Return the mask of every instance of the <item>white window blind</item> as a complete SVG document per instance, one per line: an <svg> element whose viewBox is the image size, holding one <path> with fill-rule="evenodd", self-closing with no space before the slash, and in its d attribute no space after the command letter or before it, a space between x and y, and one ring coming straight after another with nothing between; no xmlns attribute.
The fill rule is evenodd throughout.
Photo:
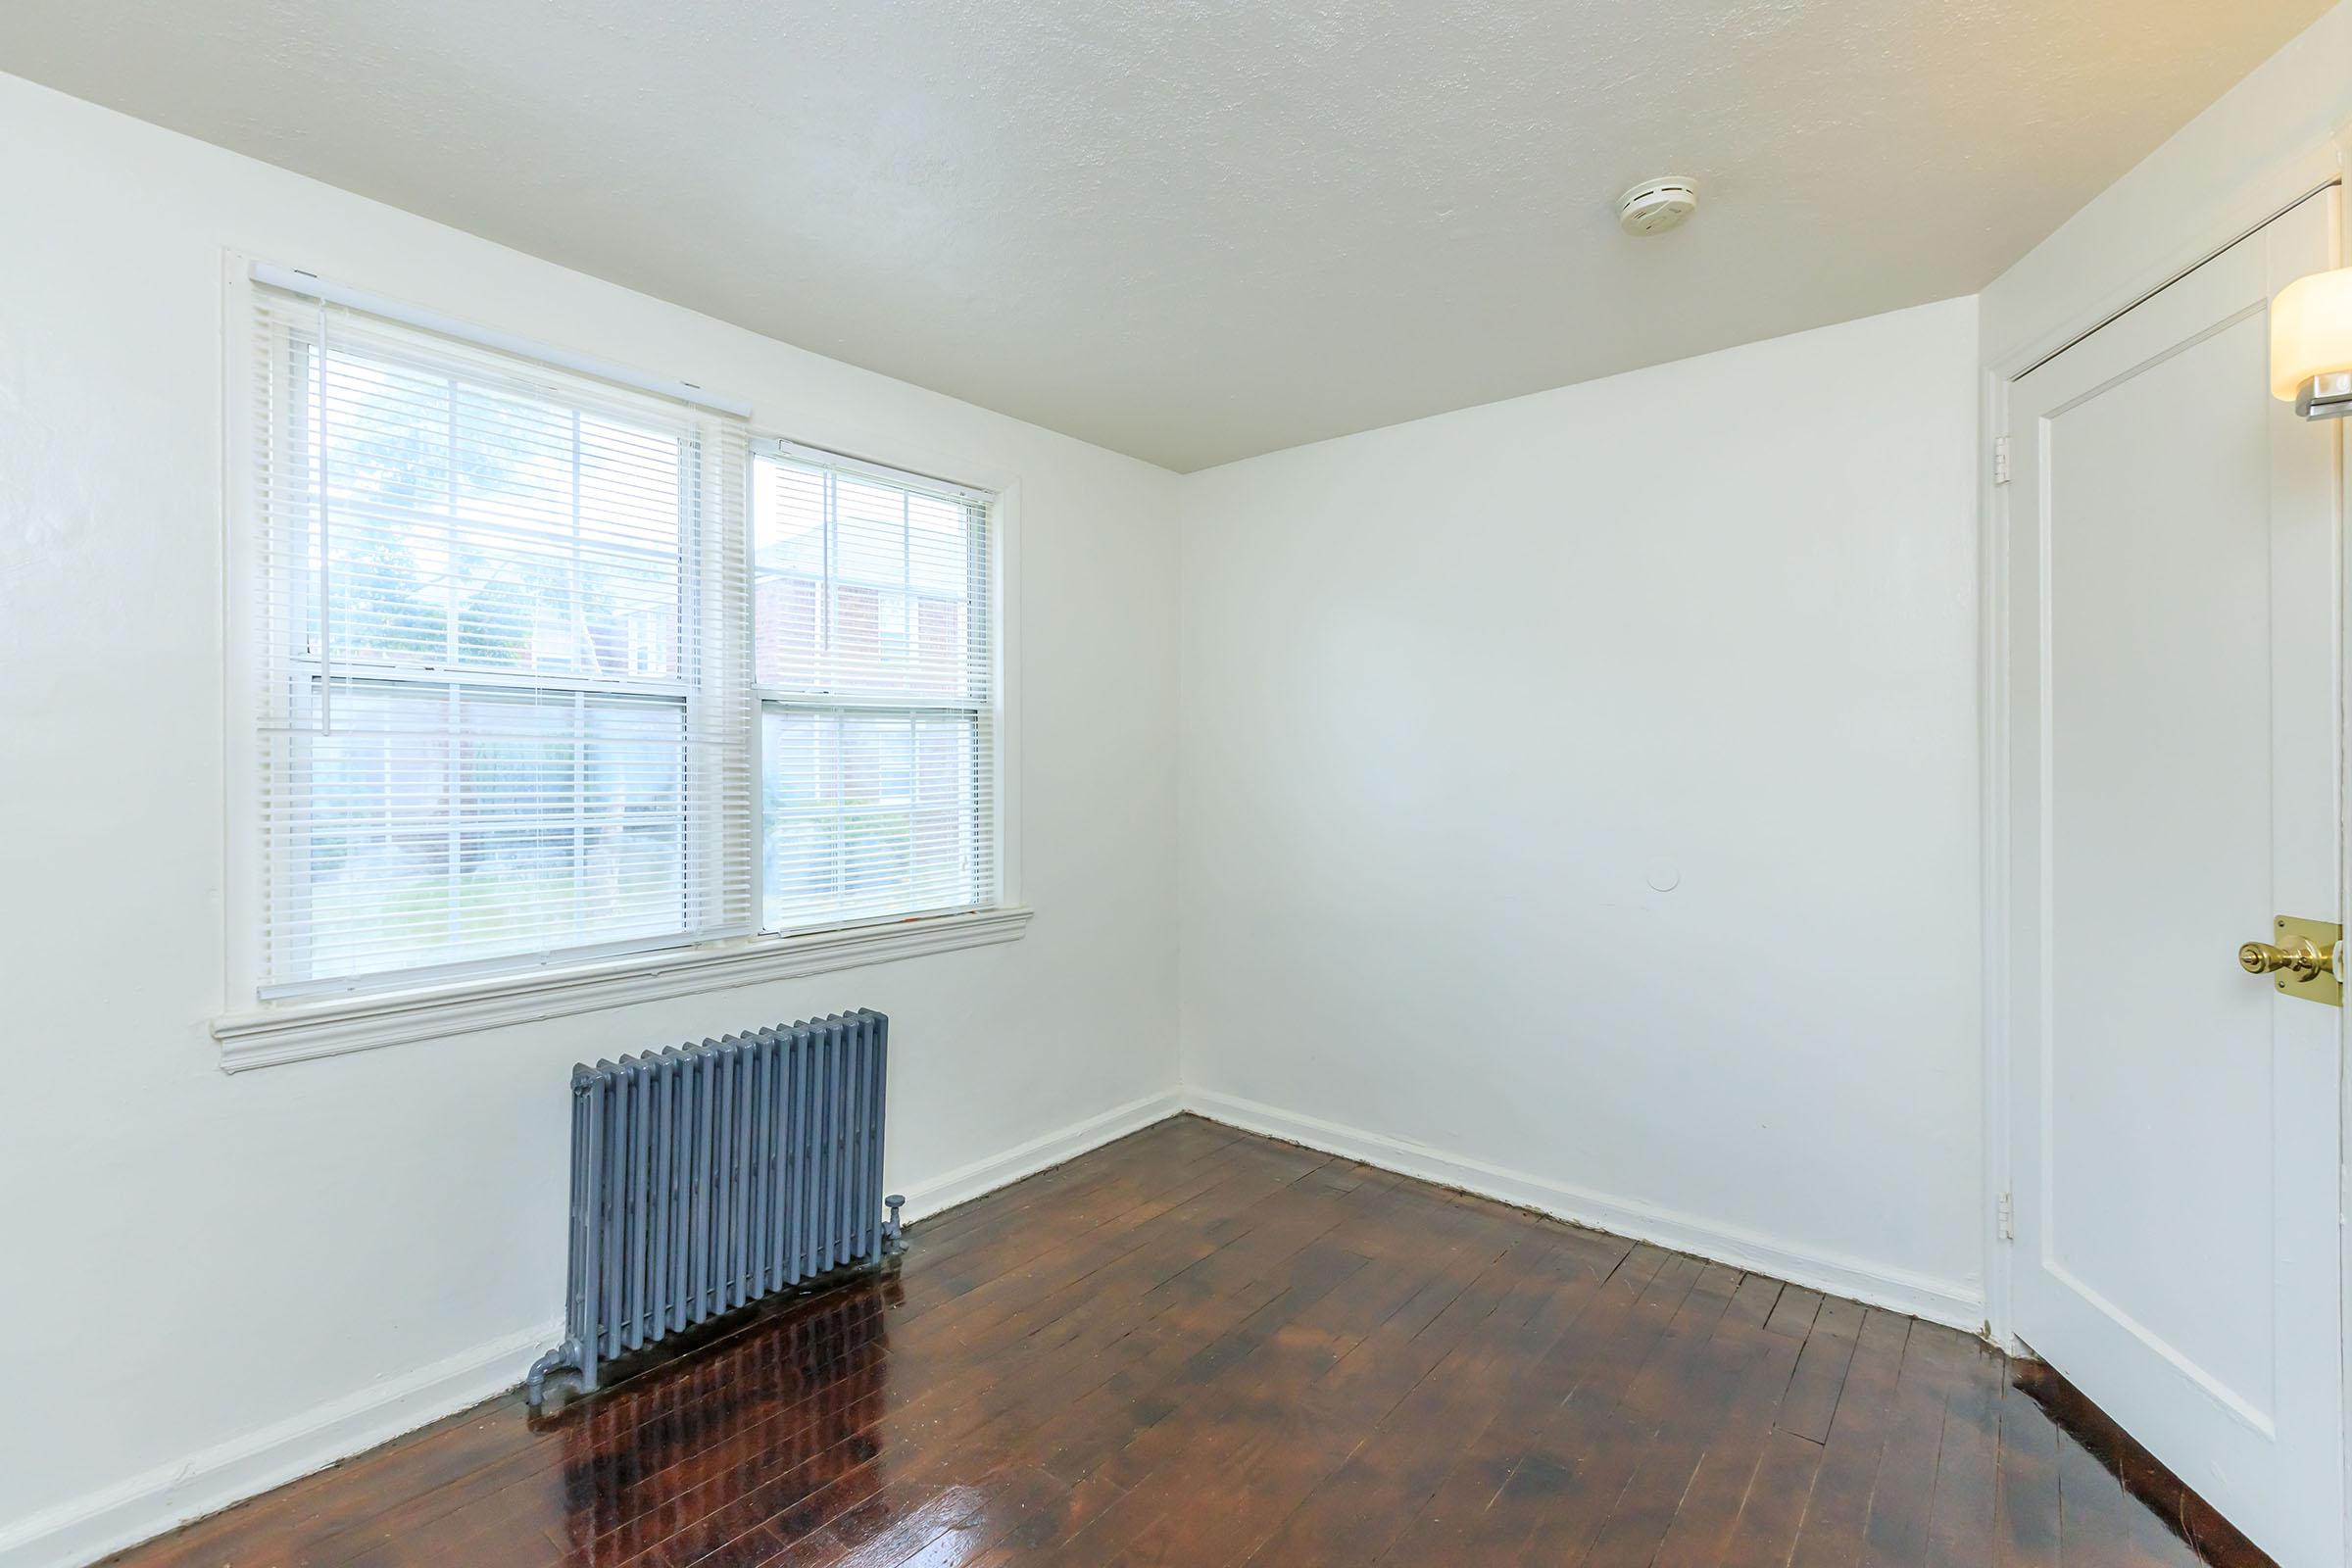
<svg viewBox="0 0 2352 1568"><path fill-rule="evenodd" d="M755 456L752 491L755 668L761 703L763 927L772 931L807 930L898 916L986 907L997 900L997 699L989 540L990 497L985 493L778 443Z"/></svg>
<svg viewBox="0 0 2352 1568"><path fill-rule="evenodd" d="M265 861L259 981L265 997L418 978L747 933L756 926L745 501L746 428L733 416L256 283L252 345L260 832Z"/></svg>

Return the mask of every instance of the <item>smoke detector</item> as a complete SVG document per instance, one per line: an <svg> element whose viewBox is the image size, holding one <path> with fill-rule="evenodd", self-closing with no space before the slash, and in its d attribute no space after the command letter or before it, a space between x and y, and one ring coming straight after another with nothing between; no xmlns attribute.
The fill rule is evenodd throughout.
<svg viewBox="0 0 2352 1568"><path fill-rule="evenodd" d="M1631 187L1619 198L1618 211L1620 226L1629 234L1639 236L1664 232L1682 224L1695 211L1698 197L1692 180L1677 176L1645 180Z"/></svg>

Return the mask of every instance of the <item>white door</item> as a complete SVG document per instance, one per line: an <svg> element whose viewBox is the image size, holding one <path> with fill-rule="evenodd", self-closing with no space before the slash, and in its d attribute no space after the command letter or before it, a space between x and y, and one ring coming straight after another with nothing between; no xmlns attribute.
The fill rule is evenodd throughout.
<svg viewBox="0 0 2352 1568"><path fill-rule="evenodd" d="M2339 920L2339 426L2306 424L2267 394L2267 302L2287 281L2334 264L2338 195L2320 194L2011 385L2007 591L2014 1330L2026 1342L2287 1568L2344 1563L2338 1238L2341 1010L2285 995L2237 963L2240 943L2271 939L2276 915Z"/></svg>

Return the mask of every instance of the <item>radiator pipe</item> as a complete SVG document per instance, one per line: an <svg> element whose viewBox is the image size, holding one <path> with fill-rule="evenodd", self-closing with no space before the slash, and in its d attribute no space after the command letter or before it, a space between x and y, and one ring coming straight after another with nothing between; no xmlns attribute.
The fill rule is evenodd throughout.
<svg viewBox="0 0 2352 1568"><path fill-rule="evenodd" d="M577 1341L568 1340L541 1355L531 1366L525 1379L525 1401L528 1408L537 1409L544 1403L546 1379L554 1372L566 1369L584 1376L581 1349Z"/></svg>

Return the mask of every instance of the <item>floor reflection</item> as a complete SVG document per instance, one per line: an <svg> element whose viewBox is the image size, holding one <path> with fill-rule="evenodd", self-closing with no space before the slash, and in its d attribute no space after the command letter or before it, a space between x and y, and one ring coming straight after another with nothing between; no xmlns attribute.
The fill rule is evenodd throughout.
<svg viewBox="0 0 2352 1568"><path fill-rule="evenodd" d="M712 1551L764 1523L789 1539L798 1516L811 1529L826 1516L821 1499L844 1479L877 1460L889 1384L889 1310L898 1300L899 1281L890 1276L844 1286L794 1303L741 1332L646 1371L617 1370L629 1381L562 1417L561 1524L549 1532L582 1564L621 1563L658 1543L682 1562Z"/></svg>
<svg viewBox="0 0 2352 1568"><path fill-rule="evenodd" d="M2276 1568L2275 1562L2053 1368L2038 1360L2020 1358L2009 1361L2010 1385L2030 1397L2056 1427L2063 1457L2070 1448L2100 1467L2160 1525L2214 1568Z"/></svg>

